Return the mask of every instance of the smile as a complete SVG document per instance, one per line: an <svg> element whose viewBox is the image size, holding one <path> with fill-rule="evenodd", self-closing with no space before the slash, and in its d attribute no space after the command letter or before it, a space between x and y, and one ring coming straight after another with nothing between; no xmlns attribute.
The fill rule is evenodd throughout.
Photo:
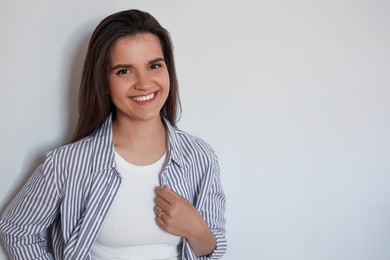
<svg viewBox="0 0 390 260"><path fill-rule="evenodd" d="M151 100L153 97L154 99L155 93L154 91L153 93L147 94L149 95L141 96L131 97L132 100L139 102L143 102Z"/></svg>

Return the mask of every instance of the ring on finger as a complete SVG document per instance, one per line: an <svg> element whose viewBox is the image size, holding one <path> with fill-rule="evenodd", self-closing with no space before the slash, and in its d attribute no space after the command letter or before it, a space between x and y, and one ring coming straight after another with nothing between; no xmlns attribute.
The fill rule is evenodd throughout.
<svg viewBox="0 0 390 260"><path fill-rule="evenodd" d="M164 213L164 210L161 210L159 214L158 213L158 218L161 218L162 213Z"/></svg>

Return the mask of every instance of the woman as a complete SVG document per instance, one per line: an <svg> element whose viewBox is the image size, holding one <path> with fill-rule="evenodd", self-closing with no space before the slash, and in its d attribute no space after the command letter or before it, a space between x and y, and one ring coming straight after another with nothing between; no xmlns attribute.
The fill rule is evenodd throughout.
<svg viewBox="0 0 390 260"><path fill-rule="evenodd" d="M12 259L145 259L219 259L226 250L224 210L225 198L221 185L217 158L210 146L203 141L177 129L175 125L177 113L180 103L171 41L168 33L150 14L136 10L129 10L110 15L99 24L91 37L83 70L79 100L80 117L72 143L47 153L44 164L38 167L30 179L4 212L0 220L0 231ZM45 241L39 234L52 224L52 242L53 252L49 252Z"/></svg>

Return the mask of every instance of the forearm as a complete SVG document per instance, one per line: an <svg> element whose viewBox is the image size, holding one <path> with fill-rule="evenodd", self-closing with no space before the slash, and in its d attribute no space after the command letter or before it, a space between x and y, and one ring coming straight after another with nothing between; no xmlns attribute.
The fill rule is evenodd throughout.
<svg viewBox="0 0 390 260"><path fill-rule="evenodd" d="M43 231L50 225L56 216L59 202L53 179L46 179L43 165L38 167L29 180L7 207L0 218L0 231L1 237L7 247L11 259L52 259L45 245L45 239L39 234Z"/></svg>
<svg viewBox="0 0 390 260"><path fill-rule="evenodd" d="M201 256L205 256L209 255L213 252L216 247L216 239L214 235L208 227L206 223L204 223L203 227L195 231L193 235L189 237L187 237L187 240L190 246L197 257Z"/></svg>
<svg viewBox="0 0 390 260"><path fill-rule="evenodd" d="M31 259L48 260L53 260L53 256L48 252L47 248L42 246L45 242L41 237L37 236L30 236L22 238L18 238L7 234L1 234L1 239L2 237L3 242L6 246L7 252L10 259L19 260Z"/></svg>

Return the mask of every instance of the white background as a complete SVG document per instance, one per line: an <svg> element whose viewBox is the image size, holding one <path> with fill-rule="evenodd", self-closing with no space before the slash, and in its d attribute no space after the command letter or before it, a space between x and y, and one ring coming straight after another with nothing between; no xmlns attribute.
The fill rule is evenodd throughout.
<svg viewBox="0 0 390 260"><path fill-rule="evenodd" d="M229 248L224 259L305 260L369 260L390 259L390 5L388 0L222 1L105 1L101 0L69 1L38 0L34 1L2 0L0 4L0 120L0 211L4 208L42 159L45 152L67 142L72 134L77 117L77 94L81 68L90 35L99 21L109 14L124 9L135 8L149 11L170 31L173 38L183 105L183 114L179 124L181 128L206 140L214 147L220 159L223 183L228 200L226 217ZM0 259L6 259L4 248L0 253Z"/></svg>

